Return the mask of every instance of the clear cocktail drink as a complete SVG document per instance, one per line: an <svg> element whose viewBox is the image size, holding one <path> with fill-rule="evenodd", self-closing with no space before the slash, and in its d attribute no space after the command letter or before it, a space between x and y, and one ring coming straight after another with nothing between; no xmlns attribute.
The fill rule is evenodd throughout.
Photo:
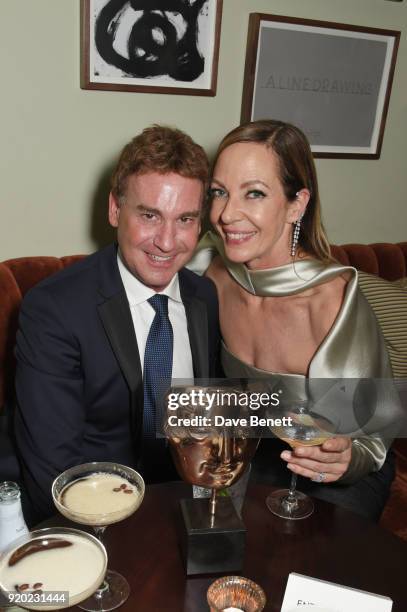
<svg viewBox="0 0 407 612"><path fill-rule="evenodd" d="M324 416L309 411L307 400L279 406L275 411L275 415L287 423L286 425L270 426L272 433L290 445L292 449L303 446L319 446L335 434L335 424L328 420ZM290 488L273 491L266 499L267 506L272 513L286 519L300 519L308 517L313 511L313 503L311 498L296 489L297 474L292 472Z"/></svg>

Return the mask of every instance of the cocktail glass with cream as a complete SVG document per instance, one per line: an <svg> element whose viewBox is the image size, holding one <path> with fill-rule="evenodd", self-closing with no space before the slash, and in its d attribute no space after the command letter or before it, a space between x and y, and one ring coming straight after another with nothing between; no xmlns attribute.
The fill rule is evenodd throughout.
<svg viewBox="0 0 407 612"><path fill-rule="evenodd" d="M107 526L125 519L138 509L144 497L145 486L142 477L135 470L119 464L107 462L92 462L70 468L57 477L52 486L52 493L54 502L58 510L66 517L75 522L93 527L95 533L100 540ZM130 588L126 579L119 573L108 570L102 585L95 591L94 595L81 604L81 608L91 612L112 610L120 606L129 596Z"/></svg>
<svg viewBox="0 0 407 612"><path fill-rule="evenodd" d="M0 557L0 586L9 599L9 603L35 610L56 610L76 605L94 593L104 578L107 565L106 551L102 543L95 537L81 530L60 527L43 529L30 532L12 542Z"/></svg>

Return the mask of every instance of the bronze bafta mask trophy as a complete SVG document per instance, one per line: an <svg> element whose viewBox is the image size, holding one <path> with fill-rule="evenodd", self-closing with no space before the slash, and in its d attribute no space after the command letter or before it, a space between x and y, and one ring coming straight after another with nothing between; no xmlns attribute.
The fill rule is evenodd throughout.
<svg viewBox="0 0 407 612"><path fill-rule="evenodd" d="M183 405L170 409L167 399L167 418L165 430L177 470L182 479L192 485L211 489L210 499L185 499L180 501L184 524L183 549L188 575L241 570L243 561L245 534L245 528L235 509L231 497L226 494L228 488L239 480L250 462L258 445L258 439L249 437L249 427L239 426L245 420L242 408L233 403L233 394L243 391L229 388L184 386L171 388L172 398L184 396ZM236 426L228 425L230 417L235 419ZM232 400L227 405L224 400L225 396ZM221 490L225 495L216 495Z"/></svg>

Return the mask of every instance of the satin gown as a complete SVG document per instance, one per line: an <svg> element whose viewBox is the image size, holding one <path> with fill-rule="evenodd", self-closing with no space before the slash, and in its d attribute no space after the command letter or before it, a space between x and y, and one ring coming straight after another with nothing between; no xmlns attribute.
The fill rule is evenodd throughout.
<svg viewBox="0 0 407 612"><path fill-rule="evenodd" d="M202 273L208 268L213 257L220 254L226 268L235 281L251 294L265 297L295 295L345 273L350 275L340 311L331 329L319 347L310 364L308 378L301 375L285 374L264 371L242 361L223 344L222 351L222 364L227 377L270 378L276 377L286 381L286 387L303 400L311 379L347 379L348 386L353 394L360 379L388 380L389 384L373 384L373 393L365 395L364 400L370 410L371 418L364 422L363 431L356 435L349 429L352 439L352 459L348 470L340 481L343 485L358 482L368 474L378 471L383 466L391 439L388 434L400 413L399 398L392 385L392 370L383 335L373 311L358 286L358 271L354 268L333 263L328 265L315 259L307 259L273 269L251 271L246 266L229 261L225 255L222 239L209 231L201 241L194 257L189 265L195 272Z"/></svg>

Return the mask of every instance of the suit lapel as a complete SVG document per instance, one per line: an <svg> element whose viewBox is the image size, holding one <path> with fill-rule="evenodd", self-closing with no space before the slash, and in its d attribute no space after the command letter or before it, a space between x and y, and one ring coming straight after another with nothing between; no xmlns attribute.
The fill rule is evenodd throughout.
<svg viewBox="0 0 407 612"><path fill-rule="evenodd" d="M195 292L181 271L179 274L181 296L185 307L193 364L195 378L205 378L209 376L208 328L206 303L194 295Z"/></svg>
<svg viewBox="0 0 407 612"><path fill-rule="evenodd" d="M105 331L130 391L132 416L131 420L135 435L140 432L142 421L143 391L142 374L138 347L132 318L126 294L120 276L117 263L117 245L112 245L104 250L100 265L100 279L99 290L101 298L97 307Z"/></svg>
<svg viewBox="0 0 407 612"><path fill-rule="evenodd" d="M97 307L106 333L108 337L113 350L119 363L124 376L131 392L135 392L142 379L141 368L137 342L132 319L126 295L124 291L117 294Z"/></svg>

